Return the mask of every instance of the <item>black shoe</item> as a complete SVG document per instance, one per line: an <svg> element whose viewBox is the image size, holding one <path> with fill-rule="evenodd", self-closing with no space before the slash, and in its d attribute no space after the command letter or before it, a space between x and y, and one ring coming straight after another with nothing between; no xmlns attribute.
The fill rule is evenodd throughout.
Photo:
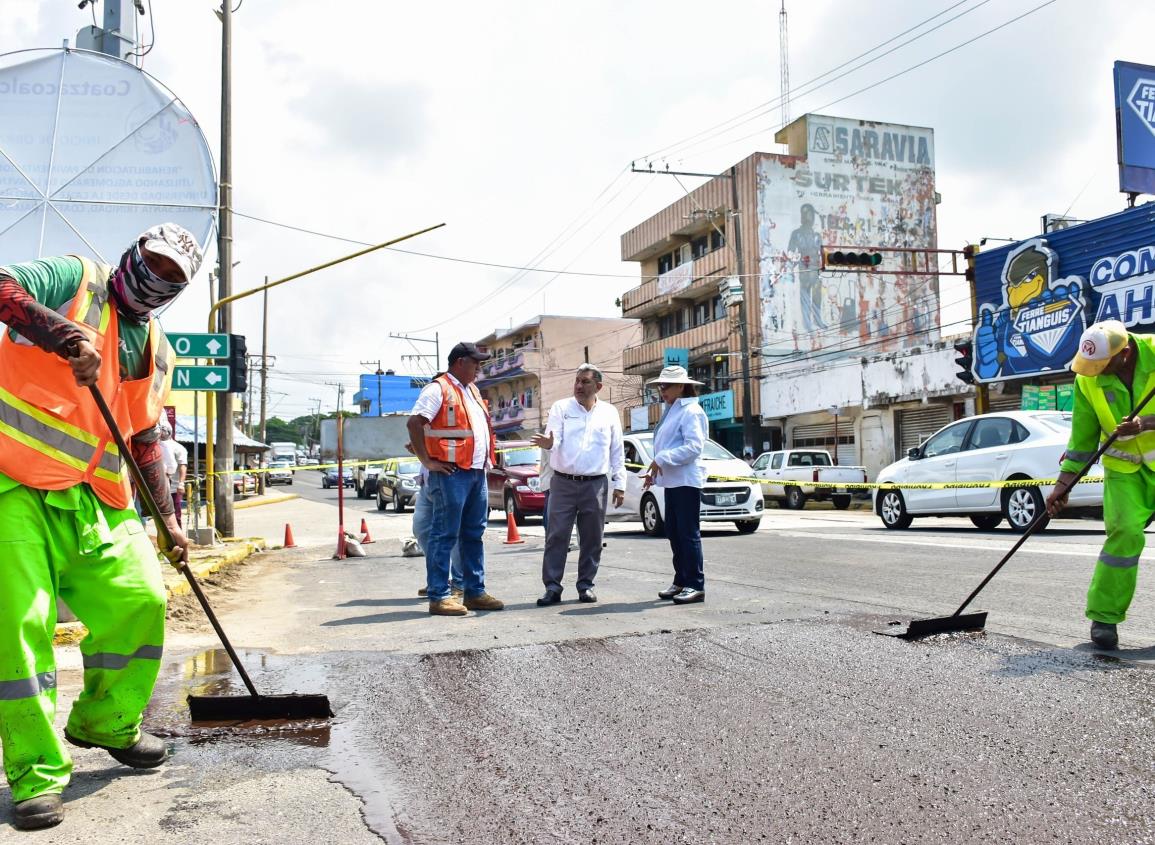
<svg viewBox="0 0 1155 845"><path fill-rule="evenodd" d="M64 810L61 795L53 793L47 793L23 801L17 802L14 809L14 824L16 828L23 830L34 830L52 827L62 822L64 815Z"/></svg>
<svg viewBox="0 0 1155 845"><path fill-rule="evenodd" d="M117 761L127 766L138 769L149 769L158 767L166 761L169 755L168 747L159 737L143 732L135 744L127 748L115 748L79 739L65 731L65 739L73 745L83 748L103 748Z"/></svg>
<svg viewBox="0 0 1155 845"><path fill-rule="evenodd" d="M683 591L683 587L673 584L665 589L658 592L659 599L664 600L670 600Z"/></svg>
<svg viewBox="0 0 1155 845"><path fill-rule="evenodd" d="M583 603L595 603L599 600L592 589L579 590L579 601Z"/></svg>
<svg viewBox="0 0 1155 845"><path fill-rule="evenodd" d="M1090 638L1097 647L1108 650L1113 650L1118 648L1118 641L1117 626L1112 623L1106 623L1093 621L1091 625Z"/></svg>
<svg viewBox="0 0 1155 845"><path fill-rule="evenodd" d="M546 606L560 603L561 599L561 593L553 590L547 590L542 597L538 598L536 602L537 606Z"/></svg>
<svg viewBox="0 0 1155 845"><path fill-rule="evenodd" d="M672 598L674 604L685 604L703 602L705 597L704 590L699 590L691 588L686 588Z"/></svg>

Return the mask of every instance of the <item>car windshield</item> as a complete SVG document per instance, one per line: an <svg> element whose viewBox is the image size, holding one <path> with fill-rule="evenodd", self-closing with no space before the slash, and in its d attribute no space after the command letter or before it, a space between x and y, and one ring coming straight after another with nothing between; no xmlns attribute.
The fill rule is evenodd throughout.
<svg viewBox="0 0 1155 845"><path fill-rule="evenodd" d="M398 475L417 475L420 471L420 462L416 459L405 459L398 462L397 471Z"/></svg>
<svg viewBox="0 0 1155 845"><path fill-rule="evenodd" d="M291 466L290 462L283 460L275 460L269 465L273 468L282 468Z"/></svg>
<svg viewBox="0 0 1155 845"><path fill-rule="evenodd" d="M535 466L540 464L540 449L535 446L531 447L515 448L504 451L504 455L503 459L505 466Z"/></svg>

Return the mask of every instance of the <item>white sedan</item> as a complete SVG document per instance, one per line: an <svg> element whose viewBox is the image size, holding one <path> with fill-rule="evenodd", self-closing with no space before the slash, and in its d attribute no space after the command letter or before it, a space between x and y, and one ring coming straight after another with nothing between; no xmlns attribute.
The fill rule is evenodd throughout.
<svg viewBox="0 0 1155 845"><path fill-rule="evenodd" d="M984 487L945 489L900 489L886 486L890 483L967 482L1006 480L1054 479L1058 475L1060 461L1070 436L1071 413L1055 411L1014 411L984 414L951 423L908 452L908 456L884 468L877 477L878 487L874 492L874 509L888 529L907 529L915 516L968 516L977 528L993 529L1005 518L1013 531L1023 532L1043 510L1045 500L1054 486ZM1075 486L1064 514L1078 515L1081 510L1102 509L1103 483L1088 483ZM1087 477L1103 477L1103 468L1098 463L1089 470Z"/></svg>
<svg viewBox="0 0 1155 845"><path fill-rule="evenodd" d="M709 476L721 480L708 481L703 488L700 511L700 522L733 522L740 533L753 533L759 526L764 506L760 486L749 480L730 480L750 477L751 471L748 465L711 440L707 440L701 458ZM618 508L611 507L607 514L607 521L615 522L640 520L646 533L656 537L664 534L664 489L655 486L643 491L643 474L653 459L653 433L625 434L624 441L627 469L627 482L624 504Z"/></svg>

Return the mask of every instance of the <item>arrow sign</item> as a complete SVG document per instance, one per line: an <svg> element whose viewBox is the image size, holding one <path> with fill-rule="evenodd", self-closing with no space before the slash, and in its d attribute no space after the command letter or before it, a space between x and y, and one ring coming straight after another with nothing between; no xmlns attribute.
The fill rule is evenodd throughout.
<svg viewBox="0 0 1155 845"><path fill-rule="evenodd" d="M227 357L230 353L230 339L228 334L220 333L170 333L166 336L178 356L194 358L220 358Z"/></svg>
<svg viewBox="0 0 1155 845"><path fill-rule="evenodd" d="M230 374L228 366L213 366L205 365L195 366L179 365L174 368L173 390L190 391L206 391L223 392L228 391L230 384Z"/></svg>

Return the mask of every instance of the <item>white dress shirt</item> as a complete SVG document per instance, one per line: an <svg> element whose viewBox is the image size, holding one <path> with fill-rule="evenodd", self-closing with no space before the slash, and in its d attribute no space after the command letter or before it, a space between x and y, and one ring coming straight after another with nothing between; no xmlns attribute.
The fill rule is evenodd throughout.
<svg viewBox="0 0 1155 845"><path fill-rule="evenodd" d="M459 388L465 396L465 407L474 439L474 448L471 469L485 469L488 463L489 441L490 435L489 418L483 406L474 398L472 390L465 386L451 374L447 374L448 379ZM442 406L442 387L434 380L424 387L415 403L411 413L422 417L431 422L435 419Z"/></svg>
<svg viewBox="0 0 1155 845"><path fill-rule="evenodd" d="M552 434L554 439L549 461L554 472L583 476L611 475L612 490L624 490L626 477L621 422L616 408L610 403L597 400L588 412L574 397L554 402L548 417L547 432Z"/></svg>
<svg viewBox="0 0 1155 845"><path fill-rule="evenodd" d="M654 482L659 486L668 488L686 486L702 488L706 480L706 471L700 460L708 433L708 418L695 397L684 397L677 400L667 407L656 429L653 439L654 459L662 471Z"/></svg>

